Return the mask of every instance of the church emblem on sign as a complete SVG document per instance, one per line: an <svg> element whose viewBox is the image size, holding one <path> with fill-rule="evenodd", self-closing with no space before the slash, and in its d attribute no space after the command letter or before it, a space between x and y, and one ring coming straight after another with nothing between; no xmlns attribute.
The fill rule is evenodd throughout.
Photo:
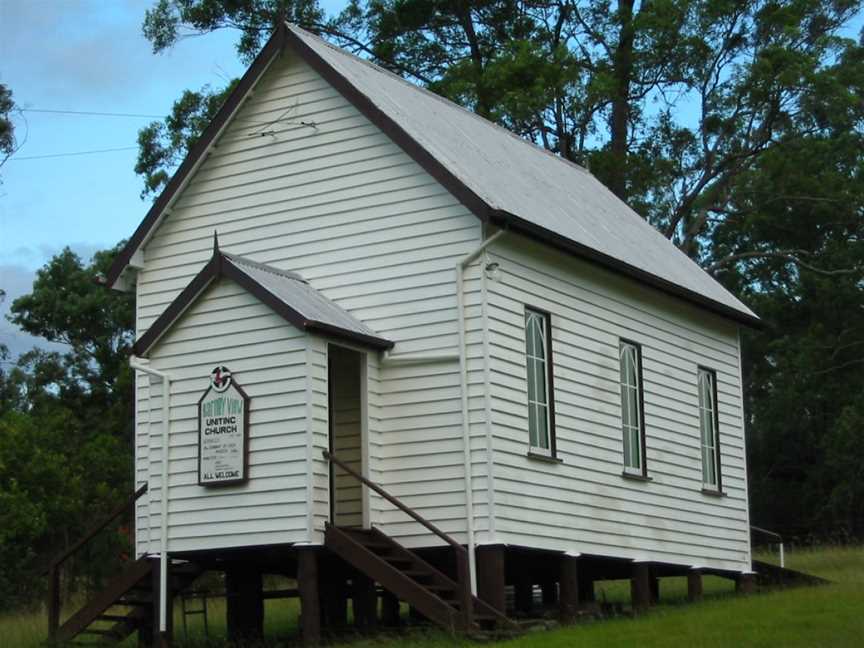
<svg viewBox="0 0 864 648"><path fill-rule="evenodd" d="M248 439L249 399L226 366L217 366L210 373L210 384L198 403L199 432L198 451L198 483L202 486L221 486L242 483L248 479Z"/></svg>
<svg viewBox="0 0 864 648"><path fill-rule="evenodd" d="M214 390L220 393L227 390L231 383L231 372L226 366L220 366L213 369L211 373L211 384Z"/></svg>

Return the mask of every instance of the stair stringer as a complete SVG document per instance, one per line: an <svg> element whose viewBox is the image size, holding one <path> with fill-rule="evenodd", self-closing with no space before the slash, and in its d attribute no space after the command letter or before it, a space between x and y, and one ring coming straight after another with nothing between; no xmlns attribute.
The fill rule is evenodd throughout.
<svg viewBox="0 0 864 648"><path fill-rule="evenodd" d="M325 532L325 545L356 569L373 579L390 592L413 606L422 614L443 628L451 632L456 632L460 616L457 610L413 579L391 565L357 541L344 531L329 525Z"/></svg>

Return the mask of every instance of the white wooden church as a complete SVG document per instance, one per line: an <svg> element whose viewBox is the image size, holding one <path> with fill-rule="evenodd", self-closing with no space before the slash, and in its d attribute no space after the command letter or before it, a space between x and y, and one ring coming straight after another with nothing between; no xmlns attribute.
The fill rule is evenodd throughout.
<svg viewBox="0 0 864 648"><path fill-rule="evenodd" d="M308 643L345 621L346 600L353 600L355 621L373 626L398 617L398 601L409 603L416 615L453 629L503 625L535 605L534 588L566 618L592 599L594 579L632 578L634 607L651 604L660 576L689 575L692 596L699 596L703 572L726 576L748 586L751 569L739 330L759 323L759 318L585 170L298 28L288 24L274 34L128 242L106 279L111 288L136 293L137 337L132 362L137 374L135 481L144 493L136 501L135 540L139 570L123 582L152 582L153 605L126 626L147 641L170 641L171 619L163 604L179 587L171 571L224 570L229 589L229 630L237 635L261 632L263 573L297 578L303 637ZM58 627L59 635L72 636L93 621L86 615Z"/></svg>

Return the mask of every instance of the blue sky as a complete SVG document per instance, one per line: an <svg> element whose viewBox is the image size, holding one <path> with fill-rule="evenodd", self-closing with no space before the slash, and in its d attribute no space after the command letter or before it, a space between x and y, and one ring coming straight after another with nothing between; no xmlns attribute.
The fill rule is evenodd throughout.
<svg viewBox="0 0 864 648"><path fill-rule="evenodd" d="M131 235L150 205L139 198L143 183L134 173L137 131L151 118L66 115L26 110L82 111L166 115L182 90L210 84L217 87L244 72L233 49L237 34L227 30L184 40L166 54L154 55L140 31L144 13L156 0L0 0L0 81L12 88L16 102L25 109L26 123L19 123L19 135L28 137L22 149L0 169L0 285L8 294L0 308L0 343L7 345L14 355L27 350L37 341L17 330L4 318L12 299L29 291L35 271L67 244L87 260L94 250L106 248ZM38 157L105 149L125 149L105 153L57 157ZM863 22L859 15L844 35L856 38ZM332 13L343 6L344 0L324 0L321 4Z"/></svg>
<svg viewBox="0 0 864 648"><path fill-rule="evenodd" d="M235 34L227 30L182 41L168 53L155 55L140 31L144 13L156 0L0 0L0 81L12 89L16 103L25 110L26 125L19 122L19 136L28 135L23 148L0 169L0 288L7 290L7 299L0 307L0 341L16 354L29 349L35 341L16 330L4 317L13 298L29 291L34 272L67 244L84 258L131 235L151 203L139 198L143 183L134 172L137 130L152 119L29 112L25 109L104 112L166 115L182 90L210 84L218 88L244 71L234 51ZM31 159L37 156L116 148L127 149L99 154ZM336 0L322 3L325 7L339 7L344 3Z"/></svg>

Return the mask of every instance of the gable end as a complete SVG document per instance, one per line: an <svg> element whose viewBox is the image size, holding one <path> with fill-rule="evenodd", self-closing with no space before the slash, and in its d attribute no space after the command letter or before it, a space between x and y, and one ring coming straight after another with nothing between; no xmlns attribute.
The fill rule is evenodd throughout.
<svg viewBox="0 0 864 648"><path fill-rule="evenodd" d="M115 287L136 251L144 244L151 231L156 227L176 194L182 189L189 175L194 172L207 151L275 56L287 46L328 82L360 112L391 139L410 157L482 221L512 230L636 280L643 284L686 301L720 316L753 328L762 328L761 320L742 307L741 311L691 289L657 275L502 209L494 208L451 171L409 133L312 47L289 24L283 24L274 33L179 168L113 264L106 280L108 286Z"/></svg>
<svg viewBox="0 0 864 648"><path fill-rule="evenodd" d="M213 282L221 278L230 279L271 309L282 318L300 330L315 332L380 350L390 349L394 345L392 341L363 332L370 330L358 321L352 330L336 323L308 317L289 303L277 296L238 266L245 265L280 275L294 282L303 283L299 276L282 272L247 260L220 252L218 246L214 246L214 252L211 259L138 340L133 344L132 351L134 355L145 356ZM319 302L329 305L347 318L354 319L322 296L318 295Z"/></svg>

